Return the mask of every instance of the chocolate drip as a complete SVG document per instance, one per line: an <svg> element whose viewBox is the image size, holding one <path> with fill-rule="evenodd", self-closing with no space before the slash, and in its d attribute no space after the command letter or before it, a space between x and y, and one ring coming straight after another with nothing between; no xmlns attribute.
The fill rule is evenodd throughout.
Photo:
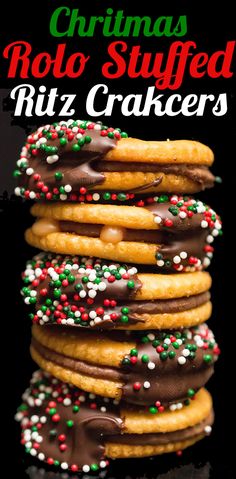
<svg viewBox="0 0 236 479"><path fill-rule="evenodd" d="M187 253L187 259L182 259L181 263L184 267L189 265L188 258L192 256L197 258L202 262L205 257L205 253L204 248L206 244L206 239L209 234L209 228L204 229L200 226L203 218L201 213L196 213L190 218L186 217L183 221L178 215L173 215L170 210L171 204L170 202L162 203L155 202L149 205L143 207L152 212L154 216L159 216L162 220L160 227L164 240L158 247L157 252L165 262L173 263L173 258L183 252ZM173 226L165 226L165 220L171 220ZM168 266L164 268L169 270ZM157 232L157 238L158 236L158 230Z"/></svg>

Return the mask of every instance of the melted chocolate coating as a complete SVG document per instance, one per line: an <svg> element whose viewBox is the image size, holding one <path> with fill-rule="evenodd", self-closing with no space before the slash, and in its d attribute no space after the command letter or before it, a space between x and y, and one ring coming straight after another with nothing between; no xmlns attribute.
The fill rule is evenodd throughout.
<svg viewBox="0 0 236 479"><path fill-rule="evenodd" d="M116 147L117 139L101 136L100 131L93 129L86 129L85 134L91 138L91 142L84 145L80 151L73 151L72 146L78 142L76 138L61 147L59 138L54 140L48 140L46 145L59 148L57 153L59 160L52 164L48 164L46 160L48 154L40 150L36 156L28 155L28 167L34 169L40 176L41 181L48 187L50 191L55 187L60 187L60 184L67 185L71 185L73 193L78 193L81 186L85 186L92 187L104 181L104 174L93 169L93 162L101 158L107 154L109 150ZM19 178L19 186L27 189L31 191L37 191L35 180L32 175L22 174ZM63 174L63 181L59 182L55 178L55 173L59 171Z"/></svg>
<svg viewBox="0 0 236 479"><path fill-rule="evenodd" d="M16 416L17 420L21 422L22 430L22 439L27 451L50 464L61 465L62 469L81 470L88 472L93 463L97 468L105 466L99 461L104 460L105 445L110 442L117 444L138 445L160 445L192 438L196 438L206 434L205 426L210 426L213 421L213 412L202 422L186 429L164 433L132 434L125 433L123 421L121 417L122 411L122 404L114 405L112 400L105 400L94 395L90 395L71 386L61 382L42 371L37 371L34 375L29 389L23 394L23 403ZM141 410L136 410L137 417Z"/></svg>
<svg viewBox="0 0 236 479"><path fill-rule="evenodd" d="M105 449L104 445L107 436L117 435L121 433L123 422L120 416L119 409L113 405L111 401L107 404L102 398L98 397L89 399L89 395L64 383L59 382L48 375L38 371L39 380L32 382L30 393L30 398L37 398L37 394L40 392L39 385L49 388L50 392L42 401L42 405L38 406L32 406L33 401L29 399L29 393L27 390L23 398L29 405L27 410L29 419L33 416L40 417L48 414L47 420L38 433L44 438L40 445L41 452L48 458L52 458L71 465L76 464L80 468L84 465L97 464L103 458ZM51 395L51 391L56 391L62 399L60 402ZM66 398L70 398L71 404L65 406L64 402ZM65 450L61 451L60 446L63 442L66 446ZM73 409L74 405L78 405L78 412ZM68 425L68 421L72 421L71 425ZM54 415L58 416L57 421ZM49 412L53 409L53 414ZM44 387L41 391L45 391Z"/></svg>
<svg viewBox="0 0 236 479"><path fill-rule="evenodd" d="M113 333L104 332L103 337L115 341L122 342L129 341L134 342L136 353L131 352L123 358L119 368L97 365L80 360L72 358L62 353L58 353L45 347L33 338L32 346L36 349L43 358L72 371L96 378L109 380L123 383L122 392L122 399L130 403L145 406L155 404L157 400L164 404L169 403L187 398L189 389L196 391L206 383L213 373L214 369L213 365L217 358L218 351L213 335L206 325L201 325L200 327L187 330L181 340L176 339L169 344L164 359L161 354L166 351L161 345L167 344L162 340L169 332L148 332L156 339L143 341L147 336L141 332L125 332L121 331ZM202 347L196 347L195 336L200 334L204 339L207 335L207 342L202 341ZM74 335L76 340L77 333L80 340L86 341L87 332L75 330ZM95 342L99 340L98 333L90 331ZM179 364L179 358L185 358L185 364ZM154 341L157 341L161 349L159 353ZM185 356L187 350L194 351L191 355ZM173 337L177 332L170 332L169 337ZM139 390L135 389L134 384L140 384ZM135 363L131 363L133 356L137 357ZM204 359L207 355L211 357L209 362ZM191 338L187 339L187 335L191 330ZM173 358L169 358L171 354L175 353ZM155 366L149 369L149 364ZM54 333L58 334L56 328Z"/></svg>

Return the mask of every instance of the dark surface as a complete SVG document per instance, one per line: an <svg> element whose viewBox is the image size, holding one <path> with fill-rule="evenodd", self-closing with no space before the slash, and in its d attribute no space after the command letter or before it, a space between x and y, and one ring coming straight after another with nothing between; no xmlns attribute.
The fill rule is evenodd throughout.
<svg viewBox="0 0 236 479"><path fill-rule="evenodd" d="M213 169L215 174L222 176L224 183L198 196L206 200L223 216L225 238L216 240L216 250L210 270L214 278L212 293L214 308L213 316L209 323L222 349L222 355L216 367L216 373L208 385L214 397L216 420L212 436L184 453L182 457L168 456L147 460L118 461L113 464L107 478L137 479L143 477L165 479L195 479L216 478L232 479L236 477L234 455L230 447L234 440L234 398L232 392L234 369L234 347L233 326L235 321L234 280L230 280L229 273L235 272L233 228L235 224L234 200L235 178L233 170L235 151L234 143L235 129L235 80L213 80L209 79L193 80L187 77L179 93L212 93L227 92L230 105L228 115L217 118L207 113L202 117L145 117L125 118L115 109L112 119L107 119L108 124L119 126L131 136L150 139L180 138L195 139L206 143L214 150L216 159ZM40 471L25 472L29 464L19 443L19 428L14 425L13 416L22 392L27 386L31 373L35 367L29 357L30 327L19 293L20 274L27 259L32 256L34 250L25 244L23 234L26 226L30 224L29 204L6 199L6 195L1 197L2 214L1 223L1 234L3 258L1 265L1 276L5 286L1 296L1 306L2 372L6 372L4 376L2 415L6 425L6 455L11 455L8 462L9 472L21 479L59 479L59 477ZM178 7L155 5L155 11L151 12L151 3L127 9L130 15L172 15L189 13L188 24L189 32L185 39L195 39L201 49L210 51L223 48L226 41L234 39L235 21L229 2L224 2L217 7L213 4L213 11L206 12L204 3L195 2L190 12L184 2L178 2ZM2 29L5 44L21 38L33 42L35 51L53 50L58 40L50 38L47 27L51 9L50 2L41 2L37 12L37 21L27 20L28 9L20 4L14 6L14 18L18 20L14 28L10 24L12 17L6 9L6 16L1 11ZM4 110L0 113L1 137L0 147L1 169L1 191L6 190L11 196L13 185L10 176L26 131L48 120L48 118L12 119L10 102L4 102ZM101 63L106 44L111 39L80 39L76 37L67 42L72 51L81 48L94 52L93 68L81 79L68 81L43 79L38 84L45 84L59 87L60 91L77 92L81 98L93 84L102 80L98 67ZM139 93L152 84L151 80L130 80L126 77L112 82L106 81L112 93ZM142 39L142 47L152 51L165 49L173 39L152 39ZM0 87L8 90L0 90L2 98L6 98L10 88L21 81L4 81L4 68L1 72ZM84 13L96 13L96 8L84 4L80 6ZM86 116L78 103L76 116L82 118ZM138 44L140 39L130 39L129 43ZM30 79L26 81L37 85L37 81ZM95 57L100 62L95 66ZM108 7L111 3L103 2Z"/></svg>

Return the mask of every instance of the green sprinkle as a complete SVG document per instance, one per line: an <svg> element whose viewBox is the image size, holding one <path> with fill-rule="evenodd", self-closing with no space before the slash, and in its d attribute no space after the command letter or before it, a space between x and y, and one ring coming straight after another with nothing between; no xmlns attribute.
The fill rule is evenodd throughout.
<svg viewBox="0 0 236 479"><path fill-rule="evenodd" d="M195 390L191 388L189 388L187 394L189 398L192 398L195 394Z"/></svg>
<svg viewBox="0 0 236 479"><path fill-rule="evenodd" d="M56 172L54 176L56 180L60 181L63 177L63 174L60 172Z"/></svg>
<svg viewBox="0 0 236 479"><path fill-rule="evenodd" d="M127 307L123 307L121 310L122 313L127 314L129 313L129 308Z"/></svg>
<svg viewBox="0 0 236 479"><path fill-rule="evenodd" d="M49 411L49 415L51 415L51 416L55 414L57 410L55 409L57 408L51 408Z"/></svg>
<svg viewBox="0 0 236 479"><path fill-rule="evenodd" d="M160 353L160 356L161 360L165 361L168 357L168 353L164 351Z"/></svg>
<svg viewBox="0 0 236 479"><path fill-rule="evenodd" d="M158 411L158 409L156 407L152 406L149 408L149 412L152 414L156 414Z"/></svg>
<svg viewBox="0 0 236 479"><path fill-rule="evenodd" d="M75 144L72 146L72 150L75 152L81 151L80 150L81 148L79 144Z"/></svg>
<svg viewBox="0 0 236 479"><path fill-rule="evenodd" d="M73 428L74 422L73 420L70 420L66 421L66 423L67 427L71 428L72 426Z"/></svg>
<svg viewBox="0 0 236 479"><path fill-rule="evenodd" d="M203 356L203 360L207 363L210 363L212 360L212 355L210 354L206 354Z"/></svg>
<svg viewBox="0 0 236 479"><path fill-rule="evenodd" d="M141 359L143 363L148 363L149 361L149 356L147 354L143 354L145 355L142 355Z"/></svg>

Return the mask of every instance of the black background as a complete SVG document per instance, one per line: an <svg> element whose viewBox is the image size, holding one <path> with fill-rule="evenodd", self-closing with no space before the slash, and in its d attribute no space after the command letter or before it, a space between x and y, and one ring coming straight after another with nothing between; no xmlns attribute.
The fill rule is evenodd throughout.
<svg viewBox="0 0 236 479"><path fill-rule="evenodd" d="M142 461L116 461L107 477L143 477L170 479L204 479L210 477L235 478L234 457L231 450L234 440L234 381L235 371L233 326L235 321L234 280L230 273L234 273L234 236L232 232L236 215L234 203L235 176L233 170L235 159L235 79L205 79L193 80L187 75L181 88L177 91L184 96L190 93L211 93L216 94L228 92L229 110L224 117L214 117L209 111L202 117L156 117L152 114L148 117L123 117L117 107L111 117L104 122L114 126L119 126L131 136L149 139L196 139L209 145L215 152L214 173L223 177L223 184L199 195L210 204L223 216L225 237L216 241L216 251L210 271L214 278L212 291L214 306L213 316L209 322L214 331L222 350L222 354L215 373L208 386L214 396L216 420L212 436L193 448L185 452L180 459L173 455ZM32 43L34 52L47 51L53 52L58 42L67 42L69 52L80 50L93 56L84 76L76 80L31 79L11 81L6 79L6 63L0 53L0 91L1 95L0 132L1 190L11 196L14 184L11 178L11 172L18 157L19 150L26 133L37 125L48 122L48 118L13 118L13 106L7 98L10 89L21 82L47 86L58 87L60 93L77 93L81 99L95 83L106 83L111 93L145 93L147 87L154 85L151 80L125 78L111 81L101 78L101 66L106 57L107 44L116 39L112 37L107 39L97 34L95 38L54 39L50 36L48 26L50 15L56 6L67 4L79 9L82 15L103 14L107 6L115 10L124 8L126 15L151 15L155 18L161 15L188 15L188 34L182 40L196 40L199 50L211 52L225 48L226 41L235 39L234 15L229 1L216 6L212 1L212 8L202 2L193 3L178 1L173 5L169 2L145 2L128 6L123 2L62 2L48 0L30 6L10 5L1 10L1 53L4 46L13 41L24 40ZM35 367L29 356L30 326L19 293L21 272L26 261L35 251L24 243L23 232L30 223L29 204L7 199L5 193L1 197L2 212L1 231L3 262L1 267L3 283L1 303L1 320L2 359L4 375L2 411L7 433L6 455L10 455L9 467L19 478L27 476L25 472L28 463L19 444L19 429L15 428L13 416L22 392L27 385L31 374ZM143 51L166 51L174 38L146 38L134 39L130 38L126 40L131 45L141 43ZM77 108L75 116L83 119L87 116L81 102ZM31 479L36 479L35 472L31 470ZM164 92L168 95L174 92Z"/></svg>

